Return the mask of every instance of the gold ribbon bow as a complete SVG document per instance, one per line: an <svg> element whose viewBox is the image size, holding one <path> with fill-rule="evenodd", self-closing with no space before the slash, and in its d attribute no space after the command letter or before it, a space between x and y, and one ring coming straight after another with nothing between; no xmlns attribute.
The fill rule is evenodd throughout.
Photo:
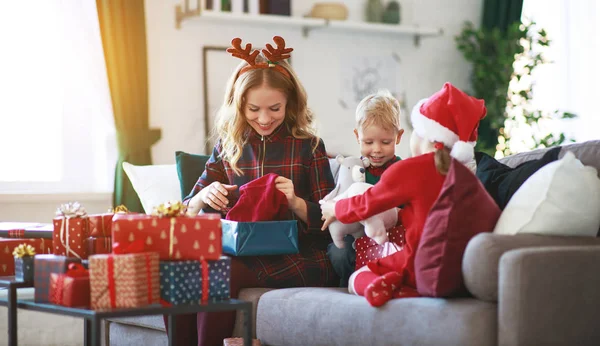
<svg viewBox="0 0 600 346"><path fill-rule="evenodd" d="M121 213L119 214L125 213L125 214L129 213L129 212L128 208L124 205L120 205L114 208L109 208L108 212L111 213Z"/></svg>
<svg viewBox="0 0 600 346"><path fill-rule="evenodd" d="M154 208L152 215L160 217L172 217L185 216L187 208L182 202L176 201L169 201L171 202L164 203Z"/></svg>
<svg viewBox="0 0 600 346"><path fill-rule="evenodd" d="M14 257L21 258L29 256L34 256L36 253L35 248L28 244L21 244L14 248L13 255Z"/></svg>

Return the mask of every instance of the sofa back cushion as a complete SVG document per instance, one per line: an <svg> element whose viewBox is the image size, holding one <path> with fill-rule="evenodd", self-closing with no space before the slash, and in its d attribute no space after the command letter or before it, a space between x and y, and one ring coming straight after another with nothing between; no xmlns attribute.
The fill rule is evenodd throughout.
<svg viewBox="0 0 600 346"><path fill-rule="evenodd" d="M558 159L562 158L566 152L570 151L585 165L595 167L599 172L600 177L600 140L585 141L587 142L568 144L561 146L562 150L559 154ZM510 167L515 167L525 162L541 158L546 152L553 148L546 148L544 149L539 149L513 155L503 158L498 161Z"/></svg>
<svg viewBox="0 0 600 346"><path fill-rule="evenodd" d="M198 179L204 171L206 163L211 156L203 155L191 154L180 151L176 151L176 162L178 178L179 178L181 200L183 200L186 196L190 194Z"/></svg>
<svg viewBox="0 0 600 346"><path fill-rule="evenodd" d="M478 179L468 168L456 160L452 159L450 167L439 196L432 207L425 224L420 243L415 258L415 272L418 292L423 296L446 297L466 293L461 268L464 251L470 239L480 232L492 232L500 214L500 210Z"/></svg>
<svg viewBox="0 0 600 346"><path fill-rule="evenodd" d="M544 166L529 178L514 195L504 210L493 232L500 234L533 233L547 235L595 236L600 226L600 180L597 175L596 167L584 166L573 153L568 151L562 159Z"/></svg>
<svg viewBox="0 0 600 346"><path fill-rule="evenodd" d="M557 160L562 148L557 147L545 152L541 158L529 160L521 163L515 167L510 167L498 161L485 153L477 152L476 157L477 165L476 174L485 187L488 192L496 202L501 209L504 209L511 198L526 180L542 167L549 163Z"/></svg>

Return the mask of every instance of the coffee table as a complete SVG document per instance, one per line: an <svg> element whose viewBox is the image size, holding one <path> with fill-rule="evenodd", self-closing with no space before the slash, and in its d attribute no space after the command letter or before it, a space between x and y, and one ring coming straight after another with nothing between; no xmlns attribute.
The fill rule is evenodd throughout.
<svg viewBox="0 0 600 346"><path fill-rule="evenodd" d="M101 340L101 323L103 319L111 318L128 317L150 315L168 315L168 332L169 346L174 345L174 336L176 332L176 327L173 316L201 312L212 312L238 310L242 311L244 315L244 346L251 346L252 340L252 303L236 299L220 300L212 300L199 304L186 304L169 306L153 305L138 308L124 309L96 310L77 308L73 308L47 303L37 303L32 299L17 299L17 288L34 286L31 282L17 281L14 276L0 278L0 287L8 287L8 299L0 299L0 305L8 306L8 324L9 346L17 346L17 308L83 318L84 322L84 337L86 346L100 346Z"/></svg>

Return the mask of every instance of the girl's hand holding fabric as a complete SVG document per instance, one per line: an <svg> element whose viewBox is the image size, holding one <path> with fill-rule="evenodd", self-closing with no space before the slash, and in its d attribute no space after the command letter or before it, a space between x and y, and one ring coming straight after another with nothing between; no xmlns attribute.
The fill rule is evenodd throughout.
<svg viewBox="0 0 600 346"><path fill-rule="evenodd" d="M295 210L295 205L296 207L298 197L296 195L294 189L294 185L291 180L281 176L278 176L275 180L275 185L278 190L285 194L290 209Z"/></svg>
<svg viewBox="0 0 600 346"><path fill-rule="evenodd" d="M332 200L324 201L322 200L318 202L321 204L322 220L324 220L323 226L322 226L321 230L325 230L332 222L336 220L335 211L335 206L336 202Z"/></svg>
<svg viewBox="0 0 600 346"><path fill-rule="evenodd" d="M190 201L188 205L188 212L194 214L198 214L203 207L208 206L218 211L225 210L228 206L229 201L227 197L230 191L234 191L238 188L237 185L231 185L223 184L217 181L215 181L203 189L195 196Z"/></svg>

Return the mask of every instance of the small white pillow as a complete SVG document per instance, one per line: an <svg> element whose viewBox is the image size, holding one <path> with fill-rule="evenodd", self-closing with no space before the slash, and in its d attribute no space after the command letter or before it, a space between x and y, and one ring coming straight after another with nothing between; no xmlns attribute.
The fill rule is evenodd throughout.
<svg viewBox="0 0 600 346"><path fill-rule="evenodd" d="M123 168L131 182L133 187L137 194L146 213L150 214L157 205L171 201L181 201L181 196L180 185L175 164L169 165L155 165L137 166L123 161Z"/></svg>
<svg viewBox="0 0 600 346"><path fill-rule="evenodd" d="M562 159L548 164L543 167L527 179L511 198L501 215L493 233L502 234L533 233L547 235L583 236L596 236L600 225L600 181L595 168L583 165L571 152L567 152Z"/></svg>

